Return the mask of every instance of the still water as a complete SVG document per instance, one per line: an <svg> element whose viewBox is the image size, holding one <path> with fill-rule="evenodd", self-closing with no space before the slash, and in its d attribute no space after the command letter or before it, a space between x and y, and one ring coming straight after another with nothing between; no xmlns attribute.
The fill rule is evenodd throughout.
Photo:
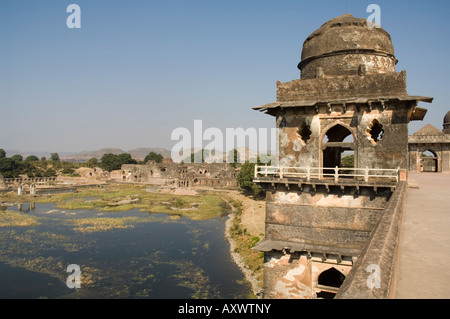
<svg viewBox="0 0 450 319"><path fill-rule="evenodd" d="M120 212L102 212L95 210L62 210L57 208L56 204L26 204L22 207L10 206L0 214L17 214L18 217L35 221L33 225L0 227L0 298L142 298L165 299L180 298L184 299L247 298L251 290L237 266L233 263L229 255L229 245L224 235L226 217L220 217L204 221L195 221L182 217L175 218L165 214L150 214L135 210ZM72 264L78 265L80 269L80 288L67 288L67 278L73 274L67 271L67 267Z"/></svg>

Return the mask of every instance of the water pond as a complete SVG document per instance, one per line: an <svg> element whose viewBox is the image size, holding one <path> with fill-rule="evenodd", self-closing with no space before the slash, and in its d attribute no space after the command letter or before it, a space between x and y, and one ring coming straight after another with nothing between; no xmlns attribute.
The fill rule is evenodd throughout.
<svg viewBox="0 0 450 319"><path fill-rule="evenodd" d="M200 221L195 221L184 217L155 213L150 214L135 210L112 212L104 212L96 210L61 210L53 203L37 203L9 207L0 211L0 298L132 298L175 299L249 298L252 290L229 255L229 245L224 236L226 216ZM69 265L79 266L80 288L68 288L67 279L73 284L76 273L66 271Z"/></svg>

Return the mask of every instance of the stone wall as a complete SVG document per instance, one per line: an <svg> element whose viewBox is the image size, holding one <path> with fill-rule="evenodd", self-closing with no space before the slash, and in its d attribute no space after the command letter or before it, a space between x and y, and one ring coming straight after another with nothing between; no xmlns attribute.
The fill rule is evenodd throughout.
<svg viewBox="0 0 450 319"><path fill-rule="evenodd" d="M409 170L419 172L424 171L424 165L430 165L430 163L426 163L421 157L423 152L430 151L436 155L435 162L431 163L432 166L436 166L436 172L450 174L450 135L436 136L417 136L413 135L408 138L409 162Z"/></svg>
<svg viewBox="0 0 450 319"><path fill-rule="evenodd" d="M3 175L1 173L0 176L0 190L6 189L6 185L4 181Z"/></svg>
<svg viewBox="0 0 450 319"><path fill-rule="evenodd" d="M343 277L348 276L352 268L352 264L351 260L340 260L332 256L325 258L319 255L313 254L310 256L305 253L298 253L292 254L275 251L265 253L264 274L264 299L314 299L323 292L336 292L335 288L320 285L319 280L320 274L333 268L342 273Z"/></svg>
<svg viewBox="0 0 450 319"><path fill-rule="evenodd" d="M369 194L357 196L332 194L319 191L315 193L304 193L300 194L283 192L267 193L266 216L266 237L279 241L288 241L307 244L341 246L347 248L362 248L369 236L371 231L378 221L382 212L382 207L386 206L386 197L379 196L371 199Z"/></svg>
<svg viewBox="0 0 450 319"><path fill-rule="evenodd" d="M236 178L239 170L226 163L193 163L189 164L165 163L156 163L150 162L143 165L132 165L130 164L122 165L121 172L121 181L123 182L170 186L173 187L203 187L234 188L238 188L238 184Z"/></svg>
<svg viewBox="0 0 450 319"><path fill-rule="evenodd" d="M406 181L401 181L382 217L370 237L360 256L356 262L352 271L346 279L335 297L341 299L385 299L394 297L396 277L398 262L398 253L403 214L406 200Z"/></svg>
<svg viewBox="0 0 450 319"><path fill-rule="evenodd" d="M319 108L319 114L312 108L305 108L300 111L296 109L285 109L277 119L277 125L279 129L280 165L290 167L296 166L307 167L329 167L340 166L340 159L332 160L337 162L328 164L327 160L335 157L325 153L325 148L334 148L339 154L335 156L340 157L343 149L354 151L355 167L363 168L408 169L408 119L408 110L410 102L399 102L386 102L383 107L379 102L369 110L369 105L348 104L344 109L344 105L334 105L328 113L325 106ZM374 139L370 132L374 125L378 125L382 130L378 139ZM306 137L302 136L302 129L307 125L309 133ZM340 130L335 129L339 124Z"/></svg>
<svg viewBox="0 0 450 319"><path fill-rule="evenodd" d="M332 269L344 279L349 274L354 262L370 239L372 231L375 229L384 213L384 209L389 206L392 195L390 188L386 188L375 190L369 187L360 189L358 193L351 187L344 190L340 188L329 188L318 186L314 189L305 187L301 191L292 186L288 189L278 184L277 189L266 193L266 220L265 239L254 248L264 252L264 298L319 298L325 293L334 294L338 291L338 287L320 284L320 276L325 272Z"/></svg>
<svg viewBox="0 0 450 319"><path fill-rule="evenodd" d="M277 101L281 102L298 101L309 101L317 99L324 101L335 99L339 99L363 97L406 95L406 71L396 73L380 74L374 74L362 76L356 75L339 76L320 79L297 79L290 82L277 82Z"/></svg>

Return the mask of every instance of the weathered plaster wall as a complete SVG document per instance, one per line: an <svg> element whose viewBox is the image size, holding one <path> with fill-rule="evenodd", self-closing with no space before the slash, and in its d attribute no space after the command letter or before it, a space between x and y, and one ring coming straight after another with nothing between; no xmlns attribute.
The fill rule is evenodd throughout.
<svg viewBox="0 0 450 319"><path fill-rule="evenodd" d="M315 245L351 248L362 248L380 217L382 212L382 208L386 206L389 197L389 193L374 195L376 194L350 195L329 193L324 190L313 193L306 192L300 193L287 191L267 192L266 201L266 238L278 241L287 241Z"/></svg>
<svg viewBox="0 0 450 319"><path fill-rule="evenodd" d="M410 105L406 103L385 103L384 110L380 104L370 110L368 106L359 106L355 104L348 105L344 110L342 105L332 106L329 112L320 109L318 114L312 108L300 110L286 110L277 117L277 128L279 128L279 147L280 165L287 167L327 167L323 151L327 145L326 136L330 129L337 125L341 125L351 133L350 146L353 150L355 155L355 167L359 168L408 169L408 128L407 111ZM369 132L375 120L381 125L384 132L380 140L374 141ZM310 135L308 140L303 140L300 131L305 124L310 128ZM341 140L337 142L345 142Z"/></svg>
<svg viewBox="0 0 450 319"><path fill-rule="evenodd" d="M264 297L267 299L311 299L317 297L317 293L325 288L318 286L318 278L321 273L331 268L335 268L346 276L348 275L351 269L351 262L346 262L338 264L335 260L329 259L325 262L315 258L311 258L304 254L284 254L280 252L271 252L265 254L264 275L264 284L265 282Z"/></svg>

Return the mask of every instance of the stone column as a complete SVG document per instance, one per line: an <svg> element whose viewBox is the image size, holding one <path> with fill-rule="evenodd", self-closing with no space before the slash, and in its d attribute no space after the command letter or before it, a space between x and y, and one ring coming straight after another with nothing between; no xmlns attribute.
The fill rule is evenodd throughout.
<svg viewBox="0 0 450 319"><path fill-rule="evenodd" d="M21 183L20 185L19 183L18 190L18 195L21 196L23 195L24 187L25 186Z"/></svg>
<svg viewBox="0 0 450 319"><path fill-rule="evenodd" d="M33 182L30 186L30 195L35 195L36 193L36 186Z"/></svg>

